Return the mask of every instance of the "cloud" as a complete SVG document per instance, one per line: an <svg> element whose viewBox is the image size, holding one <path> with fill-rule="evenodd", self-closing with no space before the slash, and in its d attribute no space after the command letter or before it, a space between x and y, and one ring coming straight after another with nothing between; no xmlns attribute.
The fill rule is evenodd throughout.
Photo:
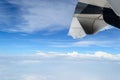
<svg viewBox="0 0 120 80"><path fill-rule="evenodd" d="M73 63L71 62L75 63L79 63L83 61L87 61L98 62L114 62L119 64L120 62L120 54L113 54L101 51L97 51L93 53L80 53L75 51L66 53L56 52L42 52L40 51L36 53L31 55L18 56L14 57L15 56L8 57L10 56L5 57L7 56L1 57L5 60L2 61L5 62L0 65L4 65L4 63L11 64L26 65L40 64L47 63L57 63L61 62L68 63ZM10 61L7 61L8 60Z"/></svg>
<svg viewBox="0 0 120 80"><path fill-rule="evenodd" d="M47 76L35 74L30 74L32 75L24 75L22 76L22 80L48 80L50 77L46 75Z"/></svg>
<svg viewBox="0 0 120 80"><path fill-rule="evenodd" d="M41 61L39 60L24 60L17 63L26 64L34 64L41 63Z"/></svg>
<svg viewBox="0 0 120 80"><path fill-rule="evenodd" d="M15 74L11 73L13 75L8 74L10 75L4 75L4 77L0 75L3 80L51 80L55 77L53 77L49 75L36 74L32 74L28 73L27 74L23 73L22 74L18 73Z"/></svg>
<svg viewBox="0 0 120 80"><path fill-rule="evenodd" d="M24 20L21 15L22 13L22 12L19 5L9 3L8 0L1 0L0 3L0 31L7 31L12 30L19 27L16 27L19 25L17 24L23 25L24 24Z"/></svg>
<svg viewBox="0 0 120 80"><path fill-rule="evenodd" d="M89 60L87 59L91 60L89 59L94 60L98 61L96 60L106 61L120 61L120 54L113 54L101 51L98 51L92 54L88 53L88 54L81 53L74 51L75 52L67 53L61 53L55 52L57 53L53 52L55 53L49 52L48 53L40 52L36 53L35 56L43 57L48 58L60 57L64 57L68 58L69 56L69 58L80 59Z"/></svg>
<svg viewBox="0 0 120 80"><path fill-rule="evenodd" d="M5 31L18 32L23 32L30 33L38 31L53 31L60 30L68 28L69 25L74 11L74 6L75 8L76 1L72 0L50 0L52 1L46 0L19 0L21 1L17 0L10 0L5 2L7 4L11 4L9 5L3 5L4 3L3 1L2 7L5 8L7 6L8 8L9 9L12 7L10 6L14 6L15 10L13 11L15 11L13 14L12 12L13 10L8 10L10 11L8 12L7 10L2 13L6 16L7 16L7 17L3 19L6 20L5 24L6 26L6 21L7 22L11 22L11 24L8 23L8 27L4 26L5 27L1 29ZM10 15L12 15L12 17L7 18L9 17L6 15L6 13ZM15 21L19 22L17 24L13 22ZM15 19L11 18L13 17L17 17ZM10 20L14 20L14 21L10 21ZM16 14L19 13L19 15ZM2 11L3 12L3 8ZM11 12L10 14L9 12Z"/></svg>
<svg viewBox="0 0 120 80"><path fill-rule="evenodd" d="M92 40L89 40L85 41L81 41L73 43L73 45L78 46L82 46L86 47L93 46L106 46L106 45L111 43L111 41L100 41Z"/></svg>
<svg viewBox="0 0 120 80"><path fill-rule="evenodd" d="M116 42L115 40L99 40L101 39L95 40L96 39L91 40L87 39L89 40L81 40L73 41L67 40L69 41L65 40L66 41L60 40L62 41L58 40L60 41L55 41L50 43L51 47L58 47L63 48L76 47L114 47L112 46L117 47L119 47L120 45L117 45L120 43L118 38L117 40L116 38ZM115 46L115 44L116 44L116 45Z"/></svg>
<svg viewBox="0 0 120 80"><path fill-rule="evenodd" d="M88 53L88 54L76 52L76 51L68 53L54 52L42 52L40 51L31 55L29 54L22 56L0 56L0 65L1 65L0 69L3 67L6 68L4 67L8 68L4 70L0 70L0 78L2 80L75 80L89 80L87 79L94 80L119 80L120 78L119 76L120 72L120 54L113 54L101 51L97 51L93 53ZM14 60L14 64L13 62Z"/></svg>

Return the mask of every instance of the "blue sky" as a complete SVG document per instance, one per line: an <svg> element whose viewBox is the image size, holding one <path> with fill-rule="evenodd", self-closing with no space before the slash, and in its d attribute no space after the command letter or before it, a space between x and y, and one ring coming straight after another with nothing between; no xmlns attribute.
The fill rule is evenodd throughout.
<svg viewBox="0 0 120 80"><path fill-rule="evenodd" d="M22 1L14 0L2 0L0 3L1 4L0 7L1 14L0 19L1 24L0 25L0 50L1 54L13 55L20 54L29 54L33 53L37 51L45 51L64 52L68 52L75 51L87 53L88 52L103 51L111 53L116 53L116 54L120 52L119 49L119 33L120 33L118 29L113 28L113 29L101 32L94 35L88 36L82 39L73 40L72 37L68 36L68 34L69 28L74 11L75 6L77 2L76 0L68 0L70 1L64 0L58 0L60 1L53 0L49 1L45 0L46 1L40 0L35 0L37 1L31 0L32 3L29 2L29 0Z"/></svg>
<svg viewBox="0 0 120 80"><path fill-rule="evenodd" d="M120 80L120 76L119 78L120 72L120 44L120 33L119 29L113 28L109 30L99 32L99 33L92 35L87 36L81 39L74 39L68 35L69 28L74 11L75 6L77 2L76 0L0 0L0 79L3 80L59 80L89 80L87 79L96 80Z"/></svg>

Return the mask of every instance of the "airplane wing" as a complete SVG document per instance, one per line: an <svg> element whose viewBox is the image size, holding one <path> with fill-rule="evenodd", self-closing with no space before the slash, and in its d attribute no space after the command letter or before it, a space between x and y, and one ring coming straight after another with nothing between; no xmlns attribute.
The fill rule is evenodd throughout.
<svg viewBox="0 0 120 80"><path fill-rule="evenodd" d="M108 4L107 0L78 0L78 2L80 2L92 5L103 7L107 4Z"/></svg>
<svg viewBox="0 0 120 80"><path fill-rule="evenodd" d="M120 15L120 9L119 4L120 6L120 0L108 0L108 1L111 6L111 7L115 12L119 17Z"/></svg>
<svg viewBox="0 0 120 80"><path fill-rule="evenodd" d="M110 7L114 10L117 15L120 15L120 10L119 6L120 4L120 0L78 0L78 2L80 2L88 4L97 6L102 7Z"/></svg>
<svg viewBox="0 0 120 80"><path fill-rule="evenodd" d="M81 38L87 35L88 34L93 34L97 32L102 31L100 30L110 25L114 26L118 28L120 28L120 19L118 15L119 14L119 10L117 9L117 10L111 9L114 8L116 9L115 6L116 8L115 4L113 5L113 3L112 0L106 1L108 0L78 0L78 3L75 9L75 13L74 13L73 17L69 31L68 35L72 36L74 38ZM111 7L112 5L114 6L113 7ZM120 0L119 1L120 3ZM109 3L110 2L112 3Z"/></svg>

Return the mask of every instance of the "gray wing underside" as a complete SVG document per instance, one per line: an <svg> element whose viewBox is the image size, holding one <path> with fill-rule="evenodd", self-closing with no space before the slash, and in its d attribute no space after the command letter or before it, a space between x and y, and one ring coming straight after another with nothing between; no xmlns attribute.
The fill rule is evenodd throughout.
<svg viewBox="0 0 120 80"><path fill-rule="evenodd" d="M103 20L101 15L97 14L99 15L84 14L80 14L82 15L79 15L79 18L77 14L77 17L75 14L74 16L72 20L72 21L69 31L68 35L72 36L74 39L79 38L85 37L87 34L92 34L96 33L100 31L104 28L108 26L108 24L103 21L105 20Z"/></svg>
<svg viewBox="0 0 120 80"><path fill-rule="evenodd" d="M76 7L75 12L73 16L73 17L69 31L68 35L72 36L74 39L79 38L81 38L87 35L88 34L93 34L100 31L100 30L108 25L109 24L107 24L104 22L102 14L100 10L101 10L101 8L94 6L87 5L82 3L78 3Z"/></svg>

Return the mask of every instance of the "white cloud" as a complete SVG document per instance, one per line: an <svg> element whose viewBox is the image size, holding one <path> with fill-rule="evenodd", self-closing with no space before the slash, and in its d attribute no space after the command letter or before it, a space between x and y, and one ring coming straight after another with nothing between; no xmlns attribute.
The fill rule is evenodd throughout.
<svg viewBox="0 0 120 80"><path fill-rule="evenodd" d="M65 53L53 52L43 53L45 52L38 52L34 55L39 56L48 58L51 57L62 57L67 55Z"/></svg>
<svg viewBox="0 0 120 80"><path fill-rule="evenodd" d="M112 41L103 41L91 40L86 40L88 41L84 41L74 42L73 45L76 46L81 46L85 47L94 46L98 46L107 47L114 42Z"/></svg>
<svg viewBox="0 0 120 80"><path fill-rule="evenodd" d="M22 18L25 22L25 25L18 25L17 27L9 29L9 31L20 32L25 32L29 33L43 30L50 31L54 31L63 29L67 28L70 23L70 21L72 17L73 11L74 13L75 1L73 0L68 0L70 1L66 0L65 1L63 0L50 0L52 1L46 0L23 0L19 1L17 0L8 1L10 2L10 3L19 5L22 11L22 15L21 13Z"/></svg>
<svg viewBox="0 0 120 80"><path fill-rule="evenodd" d="M96 60L100 60L113 61L120 61L120 54L113 54L101 51L98 51L92 54L91 52L91 54L89 53L87 54L81 53L74 51L75 52L67 53L61 53L55 52L57 53L53 52L55 53L47 52L49 53L39 52L34 55L36 56L48 58L60 57L64 57L68 58L69 56L69 58L82 59L87 59L85 60L89 59Z"/></svg>
<svg viewBox="0 0 120 80"><path fill-rule="evenodd" d="M38 60L24 60L19 63L26 64L31 64L40 63L42 61Z"/></svg>
<svg viewBox="0 0 120 80"><path fill-rule="evenodd" d="M94 75L84 75L80 77L80 80L105 80L100 78L102 77L96 75L92 76ZM87 76L87 77L86 78L86 76Z"/></svg>
<svg viewBox="0 0 120 80"><path fill-rule="evenodd" d="M48 80L46 76L38 75L23 75L22 78L22 80Z"/></svg>
<svg viewBox="0 0 120 80"><path fill-rule="evenodd" d="M98 40L93 39L89 40L83 40L71 41L67 40L69 41L64 41L64 43L61 39L61 41L57 41L51 42L50 46L51 45L53 47L67 48L72 47L97 47L95 46L100 47L113 47L114 45L114 48L119 47L120 45L117 45L120 43L118 38L117 40L116 38L116 42L115 40ZM115 44L116 44L116 45L115 46Z"/></svg>
<svg viewBox="0 0 120 80"><path fill-rule="evenodd" d="M90 53L80 53L76 51L66 53L54 52L43 52L39 51L39 52L34 53L36 54L28 55L13 57L15 56L11 57L6 56L2 58L6 59L6 58L10 61L5 62L7 61L2 61L9 64L27 65L33 65L47 63L55 63L53 62L57 63L62 62L66 63L70 62L70 63L72 62L79 63L83 61L91 61L95 62L93 61L97 62L95 61L104 62L114 62L119 64L120 62L120 54L114 54L101 51L97 51L93 53L94 52Z"/></svg>
<svg viewBox="0 0 120 80"><path fill-rule="evenodd" d="M19 80L50 80L54 79L54 76L49 75L45 74L32 74L34 73L30 74L31 73L27 74L21 75L21 79Z"/></svg>
<svg viewBox="0 0 120 80"><path fill-rule="evenodd" d="M6 70L0 71L0 79L3 80L89 80L87 79L94 80L118 80L120 79L119 74L120 76L120 64L119 66L120 60L120 54L113 54L101 51L97 51L94 53L89 54L91 53L86 54L77 52L76 51L68 53L52 52L41 52L41 51L32 55L16 56L10 56L12 57L7 56L0 58L0 64L4 64L4 68L5 67L9 68ZM39 62L39 60L44 62L41 65ZM89 60L87 61L83 61L80 59ZM15 63L9 63L12 61L17 62ZM109 61L109 63L104 62L103 61ZM22 60L24 64L21 64ZM97 61L100 60L103 62L101 62ZM56 61L58 63L53 63ZM69 63L65 63L68 61L69 61ZM38 64L33 64L34 62ZM116 61L117 61L118 64L116 64ZM18 65L19 63L20 61L20 65ZM1 68L3 67L2 65ZM94 61L95 59L95 63ZM115 63L113 63L114 61ZM110 62L111 61L113 62ZM79 62L81 63L78 63ZM32 65L29 65L30 64Z"/></svg>
<svg viewBox="0 0 120 80"><path fill-rule="evenodd" d="M115 45L113 44L119 44L119 39L115 40L117 41L113 40L104 40L96 39L98 40L93 39L81 40L83 39L79 40L53 40L49 41L49 43L48 44L52 47L62 47L60 48L64 47L62 48L66 47L64 48L69 47L92 47L90 46L97 47L95 46L102 47L112 47L115 46L116 47L120 46L119 45ZM113 46L110 46L112 45L113 45ZM40 40L39 39L39 41L40 41Z"/></svg>

